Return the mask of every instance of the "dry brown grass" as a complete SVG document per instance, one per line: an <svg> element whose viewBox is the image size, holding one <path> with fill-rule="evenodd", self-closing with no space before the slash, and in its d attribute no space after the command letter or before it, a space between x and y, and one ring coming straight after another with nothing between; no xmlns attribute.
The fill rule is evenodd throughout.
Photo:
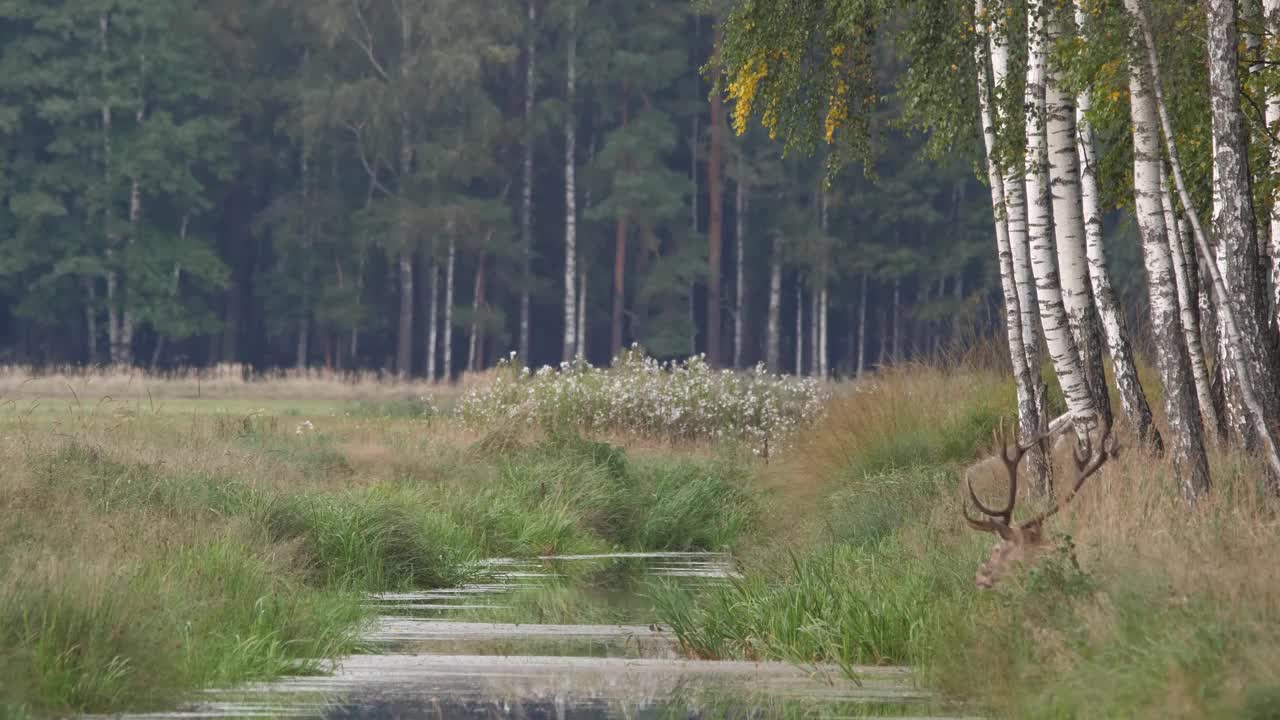
<svg viewBox="0 0 1280 720"><path fill-rule="evenodd" d="M401 380L391 373L369 371L340 373L320 369L301 371L291 369L255 374L250 367L238 364L222 364L208 368L190 368L177 371L155 373L136 368L112 366L54 368L45 370L22 366L0 366L0 397L9 398L138 398L223 399L254 398L268 400L295 400L300 399L342 401L389 399L429 395L451 397L460 392L460 386L414 380Z"/></svg>

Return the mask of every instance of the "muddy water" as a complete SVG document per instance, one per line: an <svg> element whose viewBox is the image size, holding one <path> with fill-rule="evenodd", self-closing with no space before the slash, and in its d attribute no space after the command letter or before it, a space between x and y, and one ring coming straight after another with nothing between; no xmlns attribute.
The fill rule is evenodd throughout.
<svg viewBox="0 0 1280 720"><path fill-rule="evenodd" d="M938 705L930 695L915 688L906 668L858 668L856 683L835 667L768 663L690 660L681 654L676 638L659 626L643 589L654 579L697 588L726 582L736 574L732 558L717 553L573 555L532 560L496 559L487 562L486 582L455 589L370 595L368 602L381 615L365 637L373 652L344 658L323 674L206 693L208 700L177 712L147 715L152 718L304 717L345 718L546 718L551 719L777 717L925 717Z"/></svg>

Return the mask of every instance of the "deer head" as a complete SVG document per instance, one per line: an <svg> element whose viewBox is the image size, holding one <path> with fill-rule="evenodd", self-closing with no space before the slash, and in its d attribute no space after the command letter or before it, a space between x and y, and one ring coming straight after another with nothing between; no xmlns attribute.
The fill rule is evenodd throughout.
<svg viewBox="0 0 1280 720"><path fill-rule="evenodd" d="M1102 434L1098 453L1094 455L1091 435L1086 435L1084 443L1078 443L1073 452L1075 475L1071 490L1050 509L1029 520L1014 524L1012 517L1017 498L1018 484L1018 465L1028 450L1052 433L1046 432L1038 435L1025 445L1010 441L1003 422L995 434L997 450L1008 474L1008 494L1004 506L998 509L989 508L977 496L970 479L966 478L970 500L987 519L974 518L968 512L968 501L964 503L964 516L968 525L976 530L993 533L1000 538L987 561L981 565L976 575L976 585L981 588L990 588L1014 565L1039 553L1044 547L1043 523L1056 514L1072 500L1087 479L1095 473L1116 451L1110 427L1106 428Z"/></svg>

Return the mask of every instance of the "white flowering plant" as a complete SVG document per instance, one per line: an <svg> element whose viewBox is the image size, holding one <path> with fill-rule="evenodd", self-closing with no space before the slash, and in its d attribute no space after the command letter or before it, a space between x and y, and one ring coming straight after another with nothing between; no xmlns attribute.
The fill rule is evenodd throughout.
<svg viewBox="0 0 1280 720"><path fill-rule="evenodd" d="M571 427L586 433L620 432L673 441L726 440L741 441L760 453L776 452L801 430L819 418L828 396L816 380L767 373L762 365L746 372L713 369L701 354L684 361L661 362L646 355L638 345L622 352L610 368L596 368L584 363L563 363L559 368L543 367L535 372L518 364L514 357L503 361L489 383L468 389L456 408L465 425L478 431L497 423L522 422L549 428Z"/></svg>

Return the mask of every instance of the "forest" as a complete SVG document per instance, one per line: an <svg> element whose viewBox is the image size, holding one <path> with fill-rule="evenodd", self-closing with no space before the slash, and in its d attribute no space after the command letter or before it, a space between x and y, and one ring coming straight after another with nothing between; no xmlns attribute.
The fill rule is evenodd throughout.
<svg viewBox="0 0 1280 720"><path fill-rule="evenodd" d="M730 717L1276 718L1280 698L1280 268L1280 0L78 0L0 0L0 578L0 654L0 720L156 710L195 715Z"/></svg>
<svg viewBox="0 0 1280 720"><path fill-rule="evenodd" d="M116 2L6 3L0 10L4 69L0 83L0 254L0 348L9 363L38 365L110 364L169 369L234 362L264 368L371 369L415 377L452 378L515 353L532 367L576 359L604 365L633 342L662 358L704 353L717 365L833 375L936 352L955 338L989 335L998 326L998 273L989 256L990 212L974 156L921 157L926 135L896 121L903 102L892 87L910 60L892 32L876 45L875 72L883 96L871 119L883 150L830 179L814 153L785 152L768 129L742 128L711 65L722 8L694 7L687 0L498 2L178 1L125 0Z"/></svg>

